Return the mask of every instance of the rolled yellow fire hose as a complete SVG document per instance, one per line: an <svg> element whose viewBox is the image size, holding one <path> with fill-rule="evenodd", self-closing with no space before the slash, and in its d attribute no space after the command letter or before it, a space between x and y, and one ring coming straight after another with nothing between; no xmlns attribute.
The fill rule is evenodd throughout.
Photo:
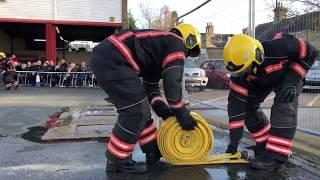
<svg viewBox="0 0 320 180"><path fill-rule="evenodd" d="M213 129L209 127L209 125L205 119L196 113L192 112L191 114L198 124L195 130L189 131L184 131L179 124L175 117L171 117L165 120L160 126L158 135L157 140L160 151L163 157L173 165L189 165L212 164L237 163L248 163L248 161L241 158L241 154L239 151L235 154L226 153L217 155L210 156L213 149L214 137L213 133Z"/></svg>

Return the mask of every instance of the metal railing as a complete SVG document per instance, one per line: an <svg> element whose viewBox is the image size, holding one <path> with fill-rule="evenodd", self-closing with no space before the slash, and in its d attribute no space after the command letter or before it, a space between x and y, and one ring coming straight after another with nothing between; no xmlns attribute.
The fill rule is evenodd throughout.
<svg viewBox="0 0 320 180"><path fill-rule="evenodd" d="M17 71L17 77L19 80L21 85L25 85L34 86L36 82L37 76L39 76L40 82L39 82L41 86L48 87L91 87L89 88L97 87L96 79L95 75L91 72L49 72L29 71Z"/></svg>

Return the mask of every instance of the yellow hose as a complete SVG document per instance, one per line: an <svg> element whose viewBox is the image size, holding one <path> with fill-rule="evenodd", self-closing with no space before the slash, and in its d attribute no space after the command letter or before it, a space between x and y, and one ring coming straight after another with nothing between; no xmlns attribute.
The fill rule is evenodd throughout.
<svg viewBox="0 0 320 180"><path fill-rule="evenodd" d="M239 152L233 155L227 153L218 155L210 156L213 148L214 139L213 132L206 120L197 113L192 112L191 114L198 124L195 130L189 131L184 131L179 124L175 117L170 117L163 122L160 127L158 135L157 140L160 151L164 158L172 164L175 165L188 165L211 164L238 163L248 163L248 161L241 159L241 155Z"/></svg>

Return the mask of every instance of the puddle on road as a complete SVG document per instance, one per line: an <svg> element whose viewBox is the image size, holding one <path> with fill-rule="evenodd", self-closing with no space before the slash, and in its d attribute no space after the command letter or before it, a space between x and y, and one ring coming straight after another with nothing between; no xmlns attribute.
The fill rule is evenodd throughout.
<svg viewBox="0 0 320 180"><path fill-rule="evenodd" d="M34 126L36 127L32 127L28 128L28 131L22 134L21 137L26 140L33 142L41 143L42 142L41 137L47 132L47 128L40 126Z"/></svg>
<svg viewBox="0 0 320 180"><path fill-rule="evenodd" d="M107 174L107 179L112 180L129 180L133 179L146 180L187 180L201 180L224 179L274 179L278 180L297 179L304 179L306 177L313 179L316 177L299 170L295 169L291 169L286 166L282 168L277 171L261 171L253 170L247 165L233 164L235 165L209 165L187 166L173 166L166 163L162 162L157 165L153 165L148 167L149 172L143 175L135 175L129 176L122 174L117 174L111 173ZM292 174L293 170L297 171Z"/></svg>
<svg viewBox="0 0 320 180"><path fill-rule="evenodd" d="M100 143L105 143L107 139L108 138L85 138L75 139L69 140L71 139L63 140L64 139L59 140L55 140L45 141L40 138L46 133L48 129L42 126L34 126L36 127L32 127L28 128L28 131L22 134L21 133L21 138L22 138L28 141L45 144L56 143L75 142L94 141L96 141Z"/></svg>

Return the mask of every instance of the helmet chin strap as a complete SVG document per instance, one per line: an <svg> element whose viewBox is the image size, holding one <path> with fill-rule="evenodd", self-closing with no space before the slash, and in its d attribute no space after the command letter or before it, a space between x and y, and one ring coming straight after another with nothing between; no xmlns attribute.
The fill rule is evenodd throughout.
<svg viewBox="0 0 320 180"><path fill-rule="evenodd" d="M258 64L254 63L252 65L252 74L256 74L258 66Z"/></svg>
<svg viewBox="0 0 320 180"><path fill-rule="evenodd" d="M252 65L248 67L248 68L244 73L244 74L248 74L255 75L257 71L257 69L259 65L255 63L252 64Z"/></svg>

